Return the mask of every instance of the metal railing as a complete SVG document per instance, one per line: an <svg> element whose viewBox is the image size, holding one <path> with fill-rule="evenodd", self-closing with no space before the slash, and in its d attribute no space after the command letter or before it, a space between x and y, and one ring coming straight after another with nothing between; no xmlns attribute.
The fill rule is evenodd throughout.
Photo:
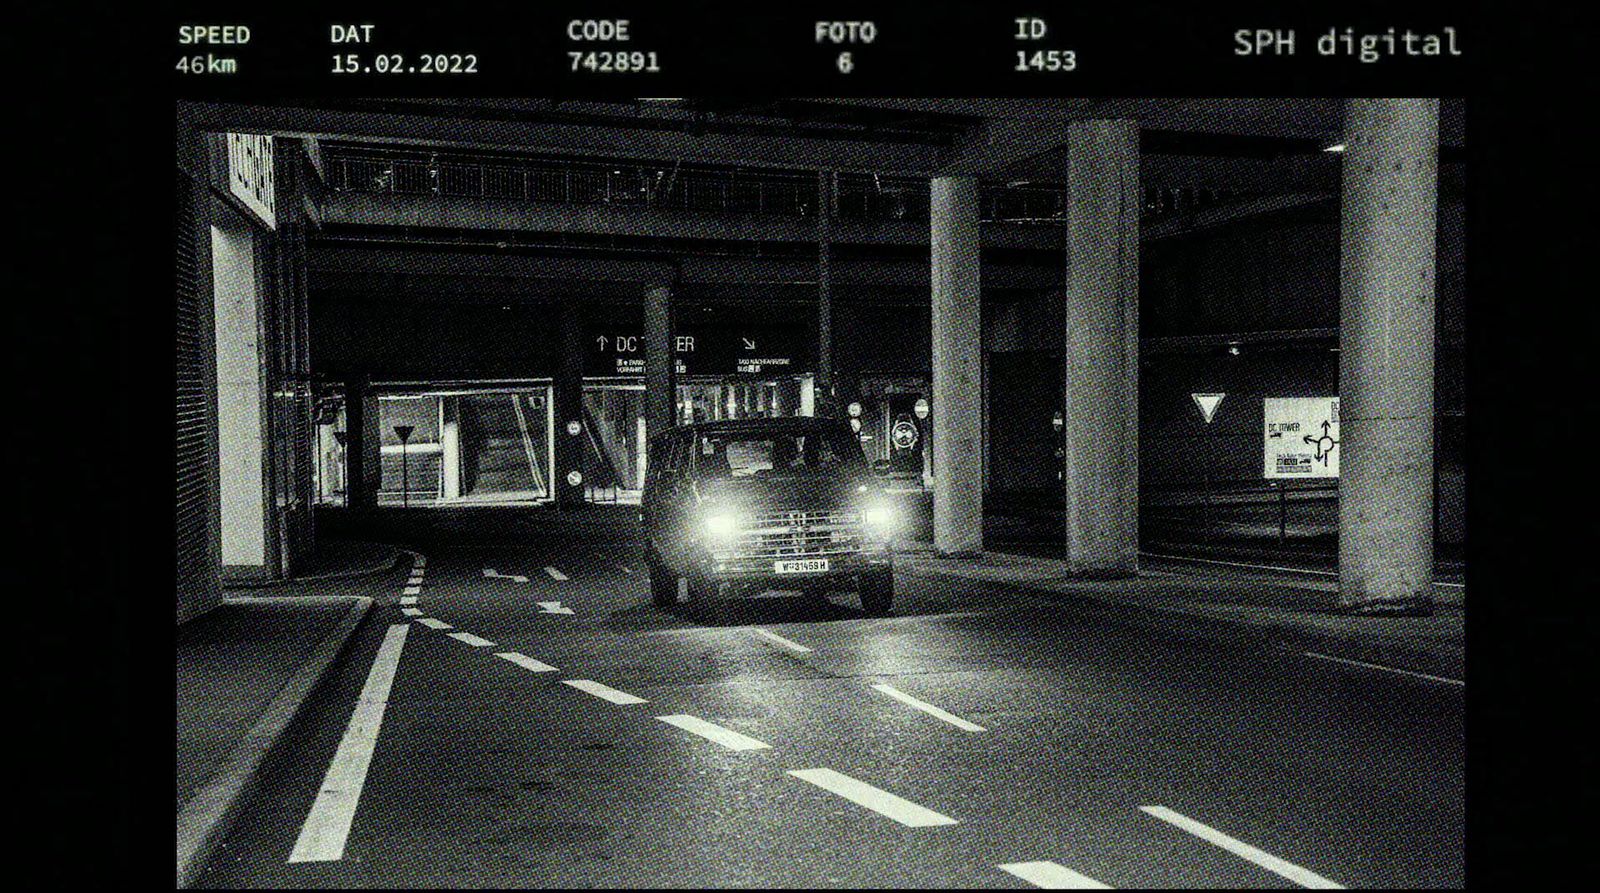
<svg viewBox="0 0 1600 893"><path fill-rule="evenodd" d="M816 174L741 168L707 169L632 163L603 163L538 159L487 161L342 153L336 150L328 153L329 185L339 191L476 198L536 202L647 207L697 213L746 213L814 219L820 203ZM926 222L929 218L929 182L924 178L845 173L837 176L833 217L852 220ZM1034 223L1065 222L1067 211L1067 188L1048 185L985 185L979 200L982 220ZM1212 189L1148 187L1143 194L1143 216L1149 221L1184 215L1240 196Z"/></svg>

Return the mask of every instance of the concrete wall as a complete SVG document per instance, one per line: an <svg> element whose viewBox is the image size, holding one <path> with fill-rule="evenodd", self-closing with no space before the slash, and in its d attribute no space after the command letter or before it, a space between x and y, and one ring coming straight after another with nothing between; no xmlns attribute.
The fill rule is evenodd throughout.
<svg viewBox="0 0 1600 893"><path fill-rule="evenodd" d="M220 214L211 227L217 362L217 419L220 463L221 545L223 568L266 573L268 546L265 475L267 433L264 418L262 339L254 233L243 221L229 222Z"/></svg>

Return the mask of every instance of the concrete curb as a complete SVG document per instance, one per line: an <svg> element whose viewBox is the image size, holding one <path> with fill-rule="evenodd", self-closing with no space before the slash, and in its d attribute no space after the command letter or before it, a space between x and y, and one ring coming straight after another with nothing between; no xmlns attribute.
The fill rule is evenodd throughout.
<svg viewBox="0 0 1600 893"><path fill-rule="evenodd" d="M350 608L334 629L321 641L209 781L198 789L177 815L176 887L185 890L196 880L238 814L238 810L253 788L266 758L308 701L309 696L325 678L373 605L372 597L351 597Z"/></svg>
<svg viewBox="0 0 1600 893"><path fill-rule="evenodd" d="M1254 622L1179 603L1156 604L1085 591L1066 592L1048 587L1051 578L1013 581L991 580L987 582L1015 587L1050 600L1070 599L1094 605L1113 613L1117 620L1204 639L1248 640L1267 648L1291 651L1316 651L1328 656L1378 665L1385 668L1461 680L1465 668L1458 662L1426 649L1385 641L1381 633L1372 638L1301 627L1264 615ZM940 569L934 561L924 573L971 581L971 577ZM1385 618L1366 618L1376 626Z"/></svg>
<svg viewBox="0 0 1600 893"><path fill-rule="evenodd" d="M244 589L265 589L282 586L288 586L301 583L354 578L376 575L388 572L396 568L406 553L397 547L381 543L373 543L387 549L392 553L384 559L359 568L317 575L297 576L279 580L249 581L229 581L224 585L225 590Z"/></svg>

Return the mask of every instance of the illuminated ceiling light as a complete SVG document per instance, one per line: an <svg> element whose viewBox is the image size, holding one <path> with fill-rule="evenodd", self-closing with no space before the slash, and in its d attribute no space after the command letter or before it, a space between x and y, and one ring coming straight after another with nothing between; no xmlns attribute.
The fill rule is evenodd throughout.
<svg viewBox="0 0 1600 893"><path fill-rule="evenodd" d="M1229 344L1228 351L1229 355L1238 356L1240 353L1240 348L1237 342Z"/></svg>
<svg viewBox="0 0 1600 893"><path fill-rule="evenodd" d="M641 102L679 102L684 101L683 98L648 98L642 97L637 100Z"/></svg>
<svg viewBox="0 0 1600 893"><path fill-rule="evenodd" d="M1322 150L1326 152L1339 153L1344 152L1346 148L1345 144L1341 142L1327 146Z"/></svg>

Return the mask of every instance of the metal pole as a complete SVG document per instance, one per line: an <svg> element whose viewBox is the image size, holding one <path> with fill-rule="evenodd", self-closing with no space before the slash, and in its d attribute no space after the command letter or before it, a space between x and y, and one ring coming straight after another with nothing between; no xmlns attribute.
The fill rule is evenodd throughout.
<svg viewBox="0 0 1600 893"><path fill-rule="evenodd" d="M1208 546L1211 542L1211 473L1208 467L1204 475L1203 516L1203 542Z"/></svg>
<svg viewBox="0 0 1600 893"><path fill-rule="evenodd" d="M402 492L403 508L408 510L408 497L409 493L408 476L408 452L406 443L403 439L402 444L402 465L403 477Z"/></svg>

